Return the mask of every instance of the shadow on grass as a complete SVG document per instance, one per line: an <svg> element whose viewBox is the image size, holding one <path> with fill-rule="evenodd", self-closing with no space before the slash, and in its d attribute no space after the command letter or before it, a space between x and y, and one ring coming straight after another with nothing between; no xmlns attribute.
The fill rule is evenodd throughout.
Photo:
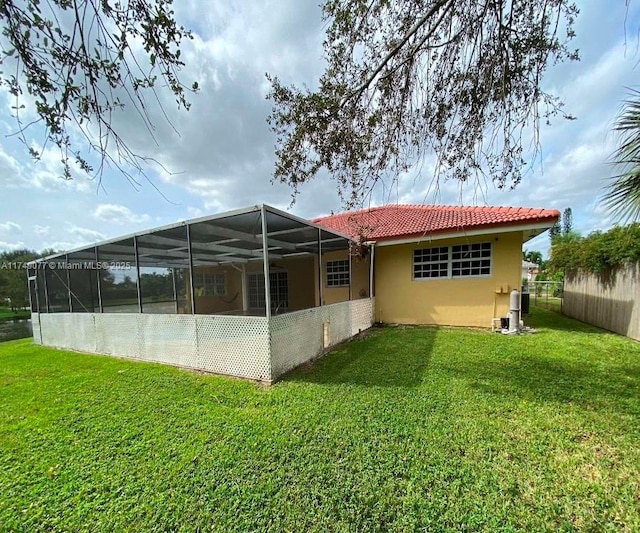
<svg viewBox="0 0 640 533"><path fill-rule="evenodd" d="M525 325L535 328L543 328L560 331L565 331L594 334L610 334L613 333L589 324L584 323L559 313L559 312L532 305L529 314L523 318Z"/></svg>
<svg viewBox="0 0 640 533"><path fill-rule="evenodd" d="M282 381L328 384L348 384L393 387L416 387L421 384L430 361L437 329L433 328L419 328L419 333L415 328L393 327L383 327L370 329L363 335L341 344L319 359L295 370L284 377Z"/></svg>
<svg viewBox="0 0 640 533"><path fill-rule="evenodd" d="M541 402L555 402L565 404L576 404L588 409L600 409L613 410L640 416L640 402L638 402L638 392L640 388L640 362L636 365L623 364L617 365L609 362L605 365L602 360L595 361L583 360L566 360L559 356L539 354L534 356L530 355L510 356L501 360L475 359L448 369L452 378L466 380L471 388L487 393Z"/></svg>

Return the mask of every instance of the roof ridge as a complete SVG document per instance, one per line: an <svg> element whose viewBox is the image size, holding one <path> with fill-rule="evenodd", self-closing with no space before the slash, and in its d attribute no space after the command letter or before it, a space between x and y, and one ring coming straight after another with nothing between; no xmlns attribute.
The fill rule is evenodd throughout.
<svg viewBox="0 0 640 533"><path fill-rule="evenodd" d="M468 212L478 212L511 213L515 214L520 213L525 214L529 213L548 214L548 216L556 216L560 212L556 209L551 209L534 207L514 206L499 206L495 205L477 206L469 205L469 206L449 204L384 204L384 205L368 207L359 209L320 216L312 219L314 221L324 220L329 218L357 216L361 214L378 212L383 211L414 209L425 211Z"/></svg>

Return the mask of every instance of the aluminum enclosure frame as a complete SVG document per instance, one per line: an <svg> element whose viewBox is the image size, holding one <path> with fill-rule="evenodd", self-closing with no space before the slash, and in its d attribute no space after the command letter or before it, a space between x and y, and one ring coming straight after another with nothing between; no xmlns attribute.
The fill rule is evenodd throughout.
<svg viewBox="0 0 640 533"><path fill-rule="evenodd" d="M267 205L257 205L246 208L172 224L108 240L49 256L29 264L29 279L35 344L155 362L271 383L290 370L321 355L325 350L370 327L374 320L374 301L372 297L352 300L351 257L351 238ZM243 272L242 301L246 306L245 265L261 261L264 286L264 311L261 317L247 314L198 313L194 270L214 264L231 265ZM316 306L279 314L270 300L270 261L302 255L314 255ZM322 254L347 249L349 260L348 300L324 306ZM111 287L99 269L101 264L119 257L130 259L132 276L126 304L118 304L116 313L108 297ZM142 285L142 270L155 268L167 270L173 294L170 313L147 303ZM179 312L176 270L182 270L183 300L189 304ZM89 265L80 277L72 267L83 261ZM58 263L65 264L65 272L57 273L54 267Z"/></svg>

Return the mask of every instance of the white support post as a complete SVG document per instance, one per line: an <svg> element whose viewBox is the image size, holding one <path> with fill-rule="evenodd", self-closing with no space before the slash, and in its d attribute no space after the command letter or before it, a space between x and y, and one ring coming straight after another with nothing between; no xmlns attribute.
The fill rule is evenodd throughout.
<svg viewBox="0 0 640 533"><path fill-rule="evenodd" d="M175 305L175 312L177 315L179 311L178 298L177 287L176 282L175 267L171 268L172 275L172 279L173 297Z"/></svg>
<svg viewBox="0 0 640 533"><path fill-rule="evenodd" d="M324 306L323 291L323 287L322 264L322 245L321 230L322 229L318 228L318 272L319 290L320 306Z"/></svg>
<svg viewBox="0 0 640 533"><path fill-rule="evenodd" d="M242 281L241 287L242 287L243 311L245 314L248 310L248 301L247 280L246 265L242 263L241 267L242 267L241 271Z"/></svg>
<svg viewBox="0 0 640 533"><path fill-rule="evenodd" d="M139 313L143 312L142 296L141 291L139 257L137 237L134 235L133 239L134 251L135 262L136 274L137 278L136 279L137 292L138 306Z"/></svg>
<svg viewBox="0 0 640 533"><path fill-rule="evenodd" d="M94 248L94 252L96 264L96 270L97 288L98 304L99 312L103 314L103 306L101 290L101 283L100 279L101 267L99 260L99 254L97 245Z"/></svg>
<svg viewBox="0 0 640 533"><path fill-rule="evenodd" d="M43 279L44 289L46 308L46 312L49 313L51 312L50 302L48 293L47 278L47 270L48 266L45 262L45 267L43 270Z"/></svg>
<svg viewBox="0 0 640 533"><path fill-rule="evenodd" d="M261 224L263 247L263 263L264 277L265 299L265 307L266 319L271 317L270 281L269 272L268 238L268 232L266 216L267 215L263 204L261 207Z"/></svg>
<svg viewBox="0 0 640 533"><path fill-rule="evenodd" d="M348 273L349 277L348 296L348 300L351 301L352 299L352 262L351 243L349 243L349 246L347 250L348 254Z"/></svg>
<svg viewBox="0 0 640 533"><path fill-rule="evenodd" d="M191 312L194 316L196 314L195 293L193 266L192 244L191 241L191 228L188 223L186 228L187 234L187 246L188 250L189 272L189 286L191 305Z"/></svg>
<svg viewBox="0 0 640 533"><path fill-rule="evenodd" d="M370 259L369 288L369 297L373 299L374 293L374 270L375 248L375 244L372 243L371 246Z"/></svg>
<svg viewBox="0 0 640 533"><path fill-rule="evenodd" d="M66 281L68 293L68 298L69 312L73 312L72 295L70 284L70 271L69 258L68 254L65 254L65 263L66 277Z"/></svg>
<svg viewBox="0 0 640 533"><path fill-rule="evenodd" d="M27 278L29 293L29 300L30 310L33 315L34 304L32 294L32 282L33 280L31 275L30 274L31 270L28 266L27 269ZM36 307L37 305L37 291L36 293ZM35 308L38 310L38 307Z"/></svg>

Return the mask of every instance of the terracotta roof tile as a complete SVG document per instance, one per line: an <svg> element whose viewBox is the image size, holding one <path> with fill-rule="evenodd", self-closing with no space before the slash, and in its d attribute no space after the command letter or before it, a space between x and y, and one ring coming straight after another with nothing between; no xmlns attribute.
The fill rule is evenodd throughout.
<svg viewBox="0 0 640 533"><path fill-rule="evenodd" d="M358 239L376 241L425 236L431 234L457 232L504 226L538 223L546 223L550 226L560 217L560 211L553 209L542 209L519 207L474 207L431 205L388 205L356 211L346 212L314 219L313 222Z"/></svg>

